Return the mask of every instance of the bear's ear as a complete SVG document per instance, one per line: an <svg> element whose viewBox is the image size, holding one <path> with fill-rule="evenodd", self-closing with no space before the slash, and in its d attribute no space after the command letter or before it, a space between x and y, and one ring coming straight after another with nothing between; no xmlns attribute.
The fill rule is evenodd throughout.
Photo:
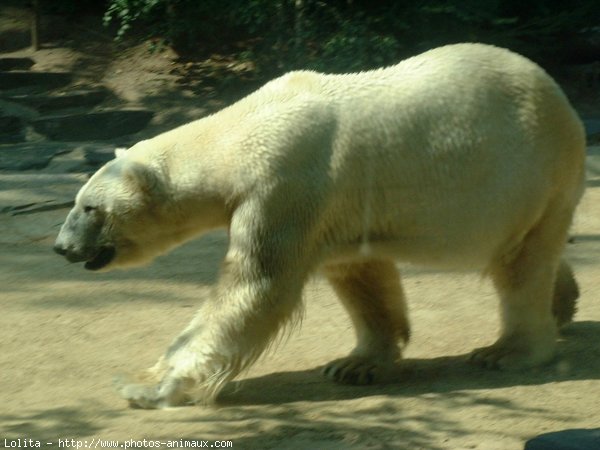
<svg viewBox="0 0 600 450"><path fill-rule="evenodd" d="M120 157L124 156L127 150L127 148L123 147L118 147L120 148L115 148L115 156L116 158L120 158Z"/></svg>
<svg viewBox="0 0 600 450"><path fill-rule="evenodd" d="M155 198L161 195L165 192L161 178L160 180L160 175L153 168L137 162L131 162L127 161L126 167L124 169L124 175L127 181L137 189Z"/></svg>

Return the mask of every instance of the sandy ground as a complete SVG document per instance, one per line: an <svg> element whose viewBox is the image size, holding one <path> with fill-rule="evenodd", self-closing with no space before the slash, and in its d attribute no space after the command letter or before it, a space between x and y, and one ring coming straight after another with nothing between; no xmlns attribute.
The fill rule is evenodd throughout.
<svg viewBox="0 0 600 450"><path fill-rule="evenodd" d="M577 320L564 331L557 359L552 365L525 373L511 374L474 368L464 361L470 349L493 342L498 327L497 304L491 285L474 274L438 273L409 267L404 270L406 288L411 304L414 334L396 383L387 386L359 387L333 385L322 378L317 369L328 360L344 355L353 345L353 333L346 315L323 280L312 280L305 291L306 315L301 327L223 393L217 407L191 407L158 411L131 410L113 391L110 381L115 374L140 370L150 366L188 321L199 303L208 297L227 244L223 233L210 234L161 258L147 268L104 274L89 273L78 265L69 265L51 251L51 245L67 210L16 216L0 214L0 332L3 345L0 357L0 438L25 438L56 443L58 439L78 439L91 445L99 440L176 440L231 440L234 448L301 448L518 449L532 436L549 431L600 426L600 304L596 301L600 286L600 168L594 150L590 159L589 186L572 229L576 241L567 250L581 286L582 295Z"/></svg>

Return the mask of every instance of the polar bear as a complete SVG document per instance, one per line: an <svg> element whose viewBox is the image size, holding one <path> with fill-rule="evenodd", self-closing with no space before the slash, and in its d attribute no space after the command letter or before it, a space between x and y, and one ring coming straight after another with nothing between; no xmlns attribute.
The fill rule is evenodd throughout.
<svg viewBox="0 0 600 450"><path fill-rule="evenodd" d="M336 382L366 384L383 378L399 360L410 333L406 305L396 260L443 268L475 269L491 278L500 296L502 329L495 344L474 351L470 359L486 367L520 369L549 362L556 350L557 324L570 320L578 289L570 269L561 256L575 209L584 189L585 138L580 120L557 85L538 65L507 50L479 44L461 44L437 48L388 68L361 73L334 75L303 71L290 72L222 111L139 143L102 167L81 189L58 236L54 249L72 262L84 262L88 270L104 270L146 263L167 250L214 228L228 228L229 246L214 293L151 371L155 384L120 383L117 389L134 407L157 408L213 400L223 385L256 360L286 322L294 319L300 309L302 288L310 275L320 271L331 283L354 324L358 343L349 356L326 365L323 374Z"/></svg>

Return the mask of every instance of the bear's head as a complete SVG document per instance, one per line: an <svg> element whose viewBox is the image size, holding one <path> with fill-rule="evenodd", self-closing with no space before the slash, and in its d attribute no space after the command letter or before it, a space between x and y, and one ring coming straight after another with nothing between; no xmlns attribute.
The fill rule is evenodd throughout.
<svg viewBox="0 0 600 450"><path fill-rule="evenodd" d="M156 255L163 252L167 240L162 233L168 233L168 227L163 225L167 200L164 182L155 169L126 157L117 152L117 158L109 162L93 175L77 194L74 205L60 230L53 249L71 262L85 262L84 267L89 270L111 269L117 267L140 265L150 261Z"/></svg>

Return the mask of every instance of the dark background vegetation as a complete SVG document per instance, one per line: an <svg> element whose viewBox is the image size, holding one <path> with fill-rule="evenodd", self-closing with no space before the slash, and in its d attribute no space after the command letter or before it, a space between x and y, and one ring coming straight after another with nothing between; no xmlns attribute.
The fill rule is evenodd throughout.
<svg viewBox="0 0 600 450"><path fill-rule="evenodd" d="M600 60L600 0L567 1L561 0L471 0L453 1L431 0L411 1L335 0L39 0L42 12L76 17L82 14L102 15L105 23L118 39L149 39L155 46L170 45L181 54L208 55L214 52L235 54L238 60L248 60L264 78L295 68L309 68L334 72L360 70L394 63L405 57L439 45L455 42L473 41L491 43L511 48L547 65L582 64Z"/></svg>

